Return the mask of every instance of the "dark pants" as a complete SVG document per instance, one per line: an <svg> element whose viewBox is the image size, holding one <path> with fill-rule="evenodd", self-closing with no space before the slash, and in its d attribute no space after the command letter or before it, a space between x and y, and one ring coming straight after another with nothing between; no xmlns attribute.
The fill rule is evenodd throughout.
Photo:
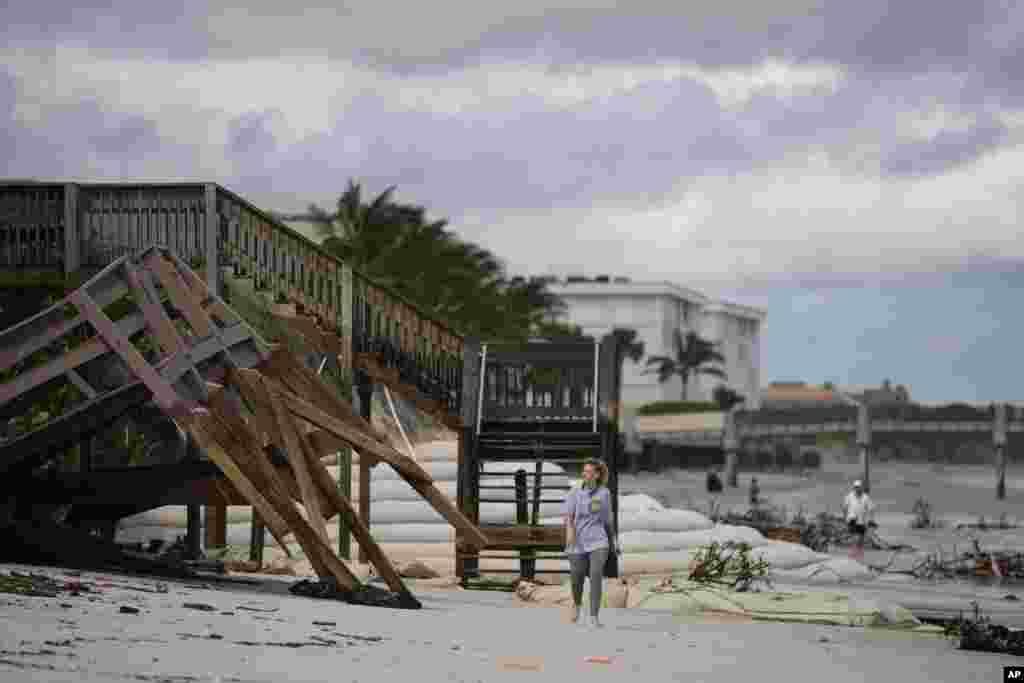
<svg viewBox="0 0 1024 683"><path fill-rule="evenodd" d="M574 605L578 608L582 602L584 580L589 576L590 582L590 611L592 616L597 617L601 604L604 568L608 558L609 548L605 547L586 553L569 555Z"/></svg>

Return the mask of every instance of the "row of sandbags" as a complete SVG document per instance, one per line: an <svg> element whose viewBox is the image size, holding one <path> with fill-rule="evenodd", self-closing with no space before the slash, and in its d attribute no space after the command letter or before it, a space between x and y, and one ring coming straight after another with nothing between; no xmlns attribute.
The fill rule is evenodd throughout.
<svg viewBox="0 0 1024 683"><path fill-rule="evenodd" d="M866 567L845 558L832 558L798 544L770 541L750 527L717 525L699 512L666 508L655 499L642 493L619 496L619 530L623 551L621 567L625 575L668 573L687 569L696 551L712 542L745 542L753 547L752 555L770 562L772 577L781 581L833 583L846 580L866 580L874 576ZM454 573L454 529L388 466L377 466L371 470L371 533L395 562L421 560L443 575ZM155 538L170 540L185 533L186 516L184 507L166 507L126 519L121 525L119 540L134 542ZM456 491L457 447L453 442L434 442L417 446L417 460L432 475L439 489L454 499ZM248 545L250 538L251 507L229 507L227 539L228 545ZM515 507L510 503L481 503L481 521L485 523L506 523L514 521ZM560 525L560 503L546 503L541 505L542 524ZM482 568L489 571L518 571L518 561L483 559ZM496 463L487 470L509 475L521 468L531 470L533 463ZM549 483L561 474L565 483L573 483L557 465L545 464L545 471L550 473ZM563 561L540 560L537 569L563 569ZM512 476L488 477L488 484L512 484ZM513 491L490 491L486 497L511 499ZM338 524L334 520L327 525L332 542L337 542ZM358 470L353 466L353 483L358 482ZM328 468L337 476L337 465ZM352 497L358 502L358 489ZM273 543L268 533L266 543Z"/></svg>

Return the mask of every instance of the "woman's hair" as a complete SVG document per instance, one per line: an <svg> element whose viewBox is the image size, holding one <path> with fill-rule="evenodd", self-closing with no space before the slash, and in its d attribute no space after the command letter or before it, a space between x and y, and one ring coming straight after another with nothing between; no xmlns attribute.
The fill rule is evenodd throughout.
<svg viewBox="0 0 1024 683"><path fill-rule="evenodd" d="M595 458L587 458L584 462L584 466L590 465L597 470L597 482L599 486L603 486L607 485L609 474L608 466L602 460Z"/></svg>

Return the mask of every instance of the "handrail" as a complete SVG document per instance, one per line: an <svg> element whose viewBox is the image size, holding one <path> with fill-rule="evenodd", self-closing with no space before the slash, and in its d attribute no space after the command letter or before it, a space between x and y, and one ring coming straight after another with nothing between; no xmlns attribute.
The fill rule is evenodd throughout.
<svg viewBox="0 0 1024 683"><path fill-rule="evenodd" d="M375 280L342 259L326 250L304 235L283 223L225 187L215 183L214 185L226 195L255 213L278 229L283 231L290 237L296 239L305 246L312 249L317 255L334 261L351 269L353 276L362 279L376 288L409 307L421 317L428 319L455 336L464 339L465 335L444 322L423 311L422 307Z"/></svg>
<svg viewBox="0 0 1024 683"><path fill-rule="evenodd" d="M416 315L429 321L451 335L464 341L466 335L446 322L425 311L422 306L410 300L326 250L312 240L279 220L271 214L261 209L226 187L218 183L186 182L119 182L109 181L82 183L37 182L24 180L0 180L0 188L41 190L46 189L61 190L68 184L80 189L118 190L157 189L202 190L210 184L226 197L252 212L288 237L299 242L301 246L309 249L316 255L350 269L354 278L358 278L411 309Z"/></svg>

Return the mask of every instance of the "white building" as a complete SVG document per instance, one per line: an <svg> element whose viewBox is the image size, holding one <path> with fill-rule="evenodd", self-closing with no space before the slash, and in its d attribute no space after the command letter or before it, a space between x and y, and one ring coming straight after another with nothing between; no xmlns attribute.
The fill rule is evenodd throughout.
<svg viewBox="0 0 1024 683"><path fill-rule="evenodd" d="M725 384L745 397L744 408L757 408L760 404L760 334L766 315L763 310L731 303L712 300L700 293L668 282L632 282L625 278L570 279L549 283L549 290L563 299L567 306L565 320L580 326L585 333L599 338L616 327L635 328L639 339L644 342L646 357L658 355L674 356L673 331L677 329L684 335L691 330L716 343L725 360L726 381L706 376L690 378L685 400L711 400L713 390L720 384ZM681 381L678 376L663 384L658 383L656 374L643 374L646 358L638 364L626 359L623 369L622 403L623 429L627 436L627 444L631 449L639 446L633 437L633 417L638 406L655 401L683 399Z"/></svg>

